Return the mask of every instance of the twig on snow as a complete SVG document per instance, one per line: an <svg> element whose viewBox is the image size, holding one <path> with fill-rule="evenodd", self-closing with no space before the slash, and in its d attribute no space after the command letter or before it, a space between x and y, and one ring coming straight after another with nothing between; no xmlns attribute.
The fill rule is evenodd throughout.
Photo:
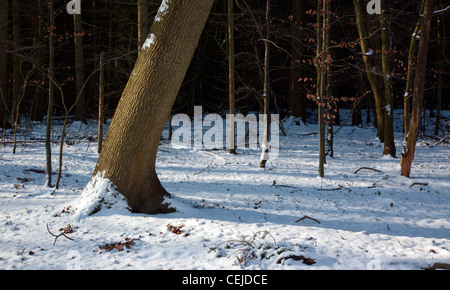
<svg viewBox="0 0 450 290"><path fill-rule="evenodd" d="M363 169L367 170L371 170L374 171L378 173L382 172L381 171L373 168L366 167L362 167L358 169L357 169L354 174L356 174L361 170L365 170Z"/></svg>
<svg viewBox="0 0 450 290"><path fill-rule="evenodd" d="M64 230L64 232L58 235L53 234L49 229L48 224L47 222L47 230L51 235L55 237L55 239L53 243L54 246L55 244L57 239L61 236L63 236L68 239L74 241L73 239L65 235L66 232L69 233L69 231ZM70 225L69 224L67 228L69 228ZM71 226L70 229L71 231Z"/></svg>
<svg viewBox="0 0 450 290"><path fill-rule="evenodd" d="M429 185L427 184L429 183L415 183L417 182L413 183L409 186L410 188L416 185L425 186Z"/></svg>
<svg viewBox="0 0 450 290"><path fill-rule="evenodd" d="M304 216L301 218L295 221L297 223L301 221L304 221L304 219L310 219L320 224L321 222L316 219L310 217L305 215L306 216Z"/></svg>

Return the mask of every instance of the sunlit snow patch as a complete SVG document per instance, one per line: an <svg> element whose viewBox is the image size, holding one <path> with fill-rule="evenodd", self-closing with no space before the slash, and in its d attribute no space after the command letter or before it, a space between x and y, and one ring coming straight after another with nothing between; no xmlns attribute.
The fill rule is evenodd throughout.
<svg viewBox="0 0 450 290"><path fill-rule="evenodd" d="M109 180L103 177L103 174L97 172L97 175L91 179L79 197L72 206L75 210L75 218L82 218L90 216L104 210L109 210L118 213L130 213L126 198L117 191L113 183Z"/></svg>
<svg viewBox="0 0 450 290"><path fill-rule="evenodd" d="M163 0L161 4L159 9L155 18L155 22L158 22L162 20L162 17L166 15L168 11L169 7L168 2L168 0Z"/></svg>
<svg viewBox="0 0 450 290"><path fill-rule="evenodd" d="M147 38L142 47L142 50L146 50L148 48L153 44L155 39L155 35L154 34L150 34Z"/></svg>

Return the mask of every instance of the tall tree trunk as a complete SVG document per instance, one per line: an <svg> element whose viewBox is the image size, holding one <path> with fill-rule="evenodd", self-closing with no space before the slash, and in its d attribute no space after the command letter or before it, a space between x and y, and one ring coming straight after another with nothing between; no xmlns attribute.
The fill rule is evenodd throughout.
<svg viewBox="0 0 450 290"><path fill-rule="evenodd" d="M269 70L270 68L269 62L270 48L269 42L270 36L270 22L269 18L270 8L270 0L266 0L266 38L264 42L265 46L264 69L264 80L263 99L264 107L263 111L264 119L264 133L262 145L262 153L260 163L260 168L265 168L267 162L269 158L268 151L269 153L269 132L270 128L269 103L269 96L270 74Z"/></svg>
<svg viewBox="0 0 450 290"><path fill-rule="evenodd" d="M305 99L306 93L302 91L302 87L299 81L302 72L301 69L300 61L302 57L301 48L301 29L304 12L304 0L292 0L292 32L293 38L291 46L291 53L292 57L290 65L290 76L289 99L289 108L291 115L297 118L301 118L304 123L306 122L306 106Z"/></svg>
<svg viewBox="0 0 450 290"><path fill-rule="evenodd" d="M7 47L6 43L8 40L8 1L0 1L0 128L8 127L7 114L8 87L7 68L7 52L6 54Z"/></svg>
<svg viewBox="0 0 450 290"><path fill-rule="evenodd" d="M84 70L83 44L83 31L81 19L81 14L73 13L74 19L74 33L75 55L76 84L76 98L78 101L76 105L75 114L75 119L82 122L86 123L86 101L84 92L82 90L85 81Z"/></svg>
<svg viewBox="0 0 450 290"><path fill-rule="evenodd" d="M394 101L392 91L392 80L390 60L391 49L390 45L391 41L389 23L385 9L387 9L386 0L382 0L381 3L382 11L380 17L381 39L382 71L383 69L385 103L384 126L384 155L390 155L394 157L396 156L396 151L393 128L394 112Z"/></svg>
<svg viewBox="0 0 450 290"><path fill-rule="evenodd" d="M377 135L381 143L384 142L384 112L385 108L384 101L384 91L383 78L379 78L379 64L377 63L376 54L378 44L378 40L375 35L369 35L366 25L366 20L364 17L367 13L363 4L363 1L353 0L356 16L356 20L359 36L361 49L365 66L366 73L374 95L377 120L377 128L378 130ZM378 25L380 24L375 21L373 24ZM371 47L372 43L375 47Z"/></svg>
<svg viewBox="0 0 450 290"><path fill-rule="evenodd" d="M13 26L12 31L13 44L13 48L16 52L13 56L13 77L12 100L13 104L18 100L22 84L21 69L21 61L22 63L21 56L17 55L17 51L19 51L21 40L21 31L20 27L21 11L20 0L12 0L12 22ZM14 126L14 124L11 125Z"/></svg>
<svg viewBox="0 0 450 290"><path fill-rule="evenodd" d="M105 80L104 73L104 51L102 51L100 55L100 59L99 88L99 98L98 119L98 143L97 152L100 153L103 145L103 128L105 119L104 116L104 90L105 86L104 81Z"/></svg>
<svg viewBox="0 0 450 290"><path fill-rule="evenodd" d="M228 0L228 44L229 78L228 82L229 86L229 112L230 116L229 121L229 142L228 146L230 154L236 154L235 133L235 84L235 51L234 28L234 0Z"/></svg>
<svg viewBox="0 0 450 290"><path fill-rule="evenodd" d="M406 137L406 145L402 154L401 163L401 176L410 177L411 168L414 157L416 144L419 132L421 116L421 111L423 103L426 74L426 69L429 45L430 26L433 9L433 0L427 0L425 6L423 16L423 20L420 31L420 36L415 73L413 97L411 118L409 130Z"/></svg>
<svg viewBox="0 0 450 290"><path fill-rule="evenodd" d="M324 95L323 97L326 103L326 113L327 136L326 141L325 154L333 158L334 153L333 150L333 143L334 139L333 132L333 128L334 122L333 117L337 108L332 100L332 92L331 69L331 56L329 51L330 41L331 40L330 35L331 35L330 28L330 17L331 13L330 8L330 0L325 0L323 8L323 30L322 55L325 62L324 65L325 72L324 70L323 85Z"/></svg>
<svg viewBox="0 0 450 290"><path fill-rule="evenodd" d="M404 131L406 136L409 130L411 103L412 92L413 86L413 67L414 59L418 37L419 32L421 28L422 20L423 22L423 17L419 17L412 36L409 48L408 61L407 73L406 82L406 87L404 97ZM422 0L420 9L419 10L419 16L423 14L425 4L426 0Z"/></svg>
<svg viewBox="0 0 450 290"><path fill-rule="evenodd" d="M438 43L437 47L438 51L438 72L437 95L436 113L435 120L435 128L434 133L436 136L439 135L440 122L442 105L442 101L443 71L443 63L445 59L445 25L444 21L445 21L444 17L438 15L437 20L437 25Z"/></svg>
<svg viewBox="0 0 450 290"><path fill-rule="evenodd" d="M147 213L153 213L166 212L170 210L165 198L170 196L161 184L155 169L156 156L162 132L186 73L214 1L210 0L166 0L161 6L149 35L143 46L143 51L137 60L133 71L123 93L110 127L95 169L94 174L100 173L114 184L119 192L127 198L129 206L134 212Z"/></svg>
<svg viewBox="0 0 450 290"><path fill-rule="evenodd" d="M142 47L147 37L148 29L148 0L138 0L138 50L139 54L140 54Z"/></svg>
<svg viewBox="0 0 450 290"><path fill-rule="evenodd" d="M323 47L324 39L324 29L323 25L324 21L324 9L326 6L325 2L328 0L319 0L317 7L317 30L316 34L317 38L316 59L317 79L317 91L318 113L319 146L319 162L318 177L324 177L325 151L326 151L325 144L325 109L324 96L325 94L326 70L324 67Z"/></svg>
<svg viewBox="0 0 450 290"><path fill-rule="evenodd" d="M46 186L51 187L52 181L52 161L51 142L52 120L54 101L54 85L53 81L54 57L54 28L55 30L54 21L54 1L48 1L47 6L48 4L49 26L48 30L49 46L49 67L48 71L49 77L48 107L47 112L46 135L45 141L46 155Z"/></svg>
<svg viewBox="0 0 450 290"><path fill-rule="evenodd" d="M39 14L38 15L36 23L37 30L35 33L34 44L37 48L36 55L36 61L40 67L45 67L46 63L45 59L47 54L45 45L44 47L46 33L45 32L45 21L47 13L47 8L43 1L37 1L36 6ZM35 95L34 99L32 103L31 113L30 117L32 121L42 121L44 113L43 109L45 106L46 93L43 87L40 83L44 83L46 76L40 70L36 70L34 78L38 85L36 86Z"/></svg>

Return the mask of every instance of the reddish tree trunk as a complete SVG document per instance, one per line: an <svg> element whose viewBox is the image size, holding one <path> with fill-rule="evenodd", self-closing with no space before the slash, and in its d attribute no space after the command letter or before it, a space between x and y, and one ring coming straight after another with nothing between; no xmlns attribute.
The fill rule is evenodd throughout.
<svg viewBox="0 0 450 290"><path fill-rule="evenodd" d="M433 0L426 1L422 25L420 35L420 39L417 58L417 64L415 74L413 97L411 118L410 123L409 130L405 139L406 141L406 146L402 154L401 163L401 176L410 177L411 168L414 157L416 144L419 132L424 91L429 41L430 28L430 24L432 16Z"/></svg>

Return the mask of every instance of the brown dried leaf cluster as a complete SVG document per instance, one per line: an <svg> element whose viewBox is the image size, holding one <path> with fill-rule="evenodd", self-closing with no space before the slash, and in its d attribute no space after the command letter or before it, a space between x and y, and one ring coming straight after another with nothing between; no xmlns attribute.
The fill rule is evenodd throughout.
<svg viewBox="0 0 450 290"><path fill-rule="evenodd" d="M179 226L174 226L170 224L167 225L168 230L169 230L173 233L178 234L182 234L186 232L182 230L181 230L185 225L183 224Z"/></svg>
<svg viewBox="0 0 450 290"><path fill-rule="evenodd" d="M130 249L132 245L135 245L135 243L133 239L126 237L123 242L120 242L108 244L99 247L100 250L104 250L108 252L112 251L112 250L116 249L120 252L124 250L124 248L129 249Z"/></svg>

